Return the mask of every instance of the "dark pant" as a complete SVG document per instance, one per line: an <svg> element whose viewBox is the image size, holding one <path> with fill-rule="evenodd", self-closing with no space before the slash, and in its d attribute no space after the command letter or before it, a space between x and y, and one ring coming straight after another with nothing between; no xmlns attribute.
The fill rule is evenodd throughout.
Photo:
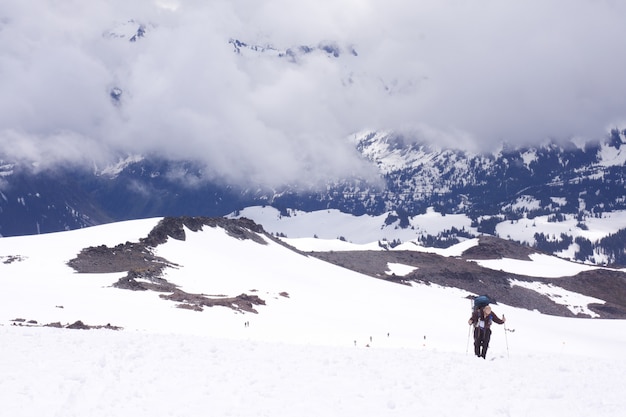
<svg viewBox="0 0 626 417"><path fill-rule="evenodd" d="M489 343L491 334L491 330L487 328L476 327L474 331L474 343L475 355L480 357L485 358Z"/></svg>

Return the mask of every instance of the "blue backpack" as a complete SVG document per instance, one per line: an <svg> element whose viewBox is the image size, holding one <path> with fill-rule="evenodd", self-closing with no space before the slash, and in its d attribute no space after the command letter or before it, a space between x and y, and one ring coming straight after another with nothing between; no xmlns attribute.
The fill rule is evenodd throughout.
<svg viewBox="0 0 626 417"><path fill-rule="evenodd" d="M479 309L484 307L490 304L491 303L495 303L495 300L490 297L487 295L480 295L474 299L474 310Z"/></svg>

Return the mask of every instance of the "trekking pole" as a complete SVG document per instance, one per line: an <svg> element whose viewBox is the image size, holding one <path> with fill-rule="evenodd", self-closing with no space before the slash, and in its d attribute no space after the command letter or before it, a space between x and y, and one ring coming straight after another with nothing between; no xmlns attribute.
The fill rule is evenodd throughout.
<svg viewBox="0 0 626 417"><path fill-rule="evenodd" d="M507 352L507 358L510 358L509 354L508 339L507 333L508 331L506 325L506 321L504 324L505 340ZM505 317L503 313L503 315L503 320Z"/></svg>
<svg viewBox="0 0 626 417"><path fill-rule="evenodd" d="M469 323L468 330L467 342L466 347L466 355L468 354L469 348L469 343L471 331L472 325L473 324ZM469 299L471 307L470 306L470 310L473 310L473 305L474 307L473 300L471 299Z"/></svg>

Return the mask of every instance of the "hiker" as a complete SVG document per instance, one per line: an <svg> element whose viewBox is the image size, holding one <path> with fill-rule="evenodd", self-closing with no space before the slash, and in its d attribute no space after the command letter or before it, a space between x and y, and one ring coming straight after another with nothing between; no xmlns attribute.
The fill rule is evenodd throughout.
<svg viewBox="0 0 626 417"><path fill-rule="evenodd" d="M488 304L487 306L474 310L474 311L468 323L474 326L474 343L475 355L484 359L486 358L486 354L489 344L491 333L490 327L492 322L493 321L499 324L505 324L505 319L504 314L501 320L496 314L492 312L491 308Z"/></svg>

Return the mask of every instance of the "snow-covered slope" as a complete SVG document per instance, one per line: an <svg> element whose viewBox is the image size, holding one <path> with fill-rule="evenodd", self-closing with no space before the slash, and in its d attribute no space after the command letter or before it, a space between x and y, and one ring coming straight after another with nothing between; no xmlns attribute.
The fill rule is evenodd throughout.
<svg viewBox="0 0 626 417"><path fill-rule="evenodd" d="M401 285L368 277L294 252L267 237L264 244L231 236L221 227L206 227L197 233L187 229L185 241L171 239L156 248L154 253L179 266L165 270L164 278L189 293L218 297L252 294L266 302L255 306L257 314L224 307L212 307L197 311L182 309L152 291L130 291L111 287L123 274L78 274L65 264L85 246L113 245L145 237L160 219L147 219L46 235L0 239L0 343L3 353L0 357L0 408L10 416L51 415L200 416L209 410L217 415L303 415L415 415L424 412L442 416L481 412L496 415L523 415L541 413L558 416L585 415L592 411L603 416L619 416L626 404L619 386L626 364L622 351L626 340L626 321L566 319L501 305L493 306L496 313L507 318L506 326L495 325L488 360L472 357L467 322L470 306L467 292L433 285ZM75 330L39 327L34 323L15 326L15 319L33 320L40 324L81 320L86 324L120 326L123 330Z"/></svg>
<svg viewBox="0 0 626 417"><path fill-rule="evenodd" d="M204 232L188 232L185 242L172 239L156 248L155 253L180 267L166 269L164 278L186 292L220 296L236 296L242 293L255 294L265 301L267 305L257 307L258 315L235 313L228 309L215 307L202 313L175 308L174 303L160 299L158 293L126 291L110 287L126 273L94 274L78 274L65 264L85 246L111 245L144 238L159 219L147 219L32 237L15 237L0 240L1 272L6 290L0 297L0 323L10 324L13 319L35 320L42 324L55 322L70 323L78 320L95 325L109 324L130 329L163 332L187 332L236 337L258 333L256 337L293 342L351 345L356 339L362 346L370 334L395 333L394 344L409 346L421 343L411 329L403 329L402 318L408 315L417 317L424 316L433 303L466 316L468 303L462 291L450 298L450 291L433 288L410 288L370 278L294 252L270 240L263 246L250 240L232 239L223 229L206 227ZM245 334L240 333L243 321L250 321L254 324ZM438 325L425 322L426 326L437 332ZM425 304L415 302L421 297L431 300Z"/></svg>
<svg viewBox="0 0 626 417"><path fill-rule="evenodd" d="M410 218L408 227L400 227L398 218L389 220L390 212L377 216L368 215L356 216L333 209L308 212L297 210L289 210L287 215L282 215L277 209L267 206L256 206L246 208L228 216L232 218L241 217L249 218L264 226L266 231L290 238L316 237L323 239L338 239L357 244L363 244L385 240L389 241L398 240L406 242L428 235L436 235L454 227L460 230L464 229L469 232L477 233L475 228L471 227L471 219L461 214L443 215L430 209L424 214L415 216Z"/></svg>
<svg viewBox="0 0 626 417"><path fill-rule="evenodd" d="M471 236L480 234L470 218L463 214L443 214L430 207L424 214L408 217L406 226L402 227L397 217L390 220L390 213L376 216L367 215L355 216L335 210L323 210L308 212L289 210L288 215L284 215L277 209L267 206L254 206L229 214L230 218L243 217L249 218L260 224L269 232L288 238L304 238L339 239L334 244L333 250L352 248L358 251L377 247L376 242L402 242L401 249L412 248L418 250L414 243L422 245L421 239L431 236L441 235L453 229L464 232ZM572 236L572 243L563 250L556 252L557 256L574 261L579 248L573 239L582 238L594 243L626 227L626 211L614 211L587 218L582 222L574 215L564 215L560 221L555 221L552 215L537 216L531 219L525 217L514 221L501 219L495 226L496 236L533 246L537 244L536 234L542 234L552 241L561 241L563 235ZM609 261L606 253L597 248L591 255L594 264L602 265ZM530 202L526 201L528 210Z"/></svg>

